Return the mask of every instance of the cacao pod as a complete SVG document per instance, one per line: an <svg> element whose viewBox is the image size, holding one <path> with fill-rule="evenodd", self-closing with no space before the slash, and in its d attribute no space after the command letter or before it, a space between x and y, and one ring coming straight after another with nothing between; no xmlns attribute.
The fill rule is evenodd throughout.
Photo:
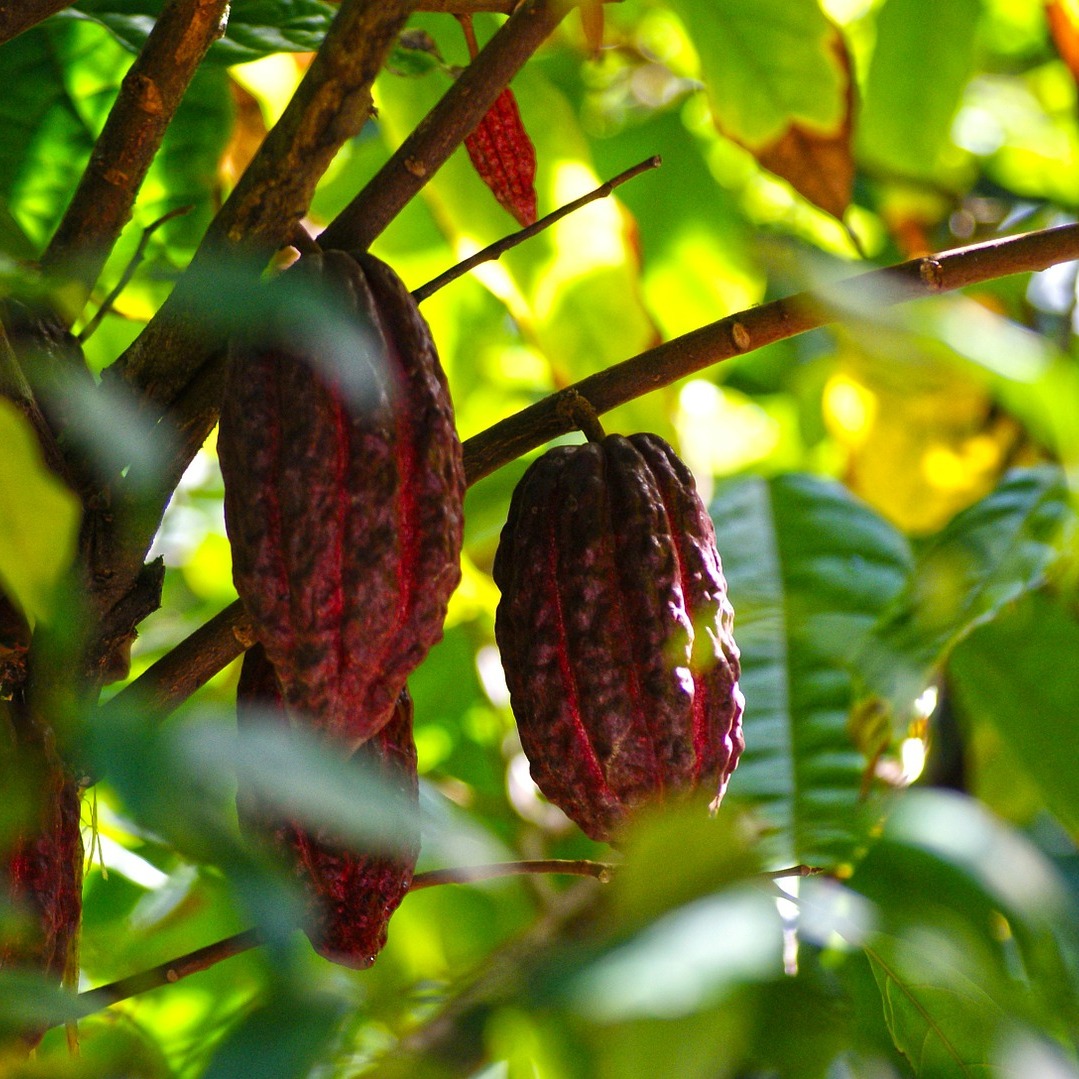
<svg viewBox="0 0 1079 1079"><path fill-rule="evenodd" d="M717 805L743 748L739 655L732 634L733 618L711 522L688 469L658 435L639 434L553 448L531 465L515 489L494 564L494 578L501 591L495 630L522 744L537 786L593 839L611 841L629 814L642 804L684 797L703 787Z"/></svg>
<svg viewBox="0 0 1079 1079"><path fill-rule="evenodd" d="M441 635L448 600L459 581L464 479L461 449L446 382L430 332L408 290L389 267L371 256L332 251L304 257L271 285L271 308L294 313L302 297L316 293L325 305L285 320L282 330L231 347L218 441L235 585L281 683L287 705L350 752L387 722L407 678ZM336 369L327 358L346 350Z"/></svg>
<svg viewBox="0 0 1079 1079"><path fill-rule="evenodd" d="M23 970L40 973L56 983L74 987L78 979L78 948L82 897L83 853L81 833L81 793L78 783L58 757L50 734L41 731L25 716L18 714L15 703L0 702L0 787L4 792L3 810L0 814L0 972ZM27 1030L22 1039L26 1047L36 1045L44 1031Z"/></svg>
<svg viewBox="0 0 1079 1079"><path fill-rule="evenodd" d="M419 811L415 745L412 736L412 702L406 688L400 694L390 720L355 752L366 769L416 810L400 817L393 850L357 851L322 831L312 832L294 822L280 819L241 788L237 795L241 824L257 837L263 837L299 877L306 904L305 932L315 949L328 960L357 969L369 968L386 942L388 921L410 888L419 849ZM237 696L238 721L243 727L268 721L288 725L289 719L276 673L264 650L256 644L244 656Z"/></svg>

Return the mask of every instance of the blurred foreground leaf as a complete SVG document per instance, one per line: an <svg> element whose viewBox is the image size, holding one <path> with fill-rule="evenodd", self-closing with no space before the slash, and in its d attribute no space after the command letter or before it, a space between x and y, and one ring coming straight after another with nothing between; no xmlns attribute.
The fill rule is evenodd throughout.
<svg viewBox="0 0 1079 1079"><path fill-rule="evenodd" d="M73 560L81 513L78 499L45 465L37 439L29 423L13 403L0 397L0 443L4 448L3 480L0 484L0 584L32 620L48 621L54 610L57 589Z"/></svg>
<svg viewBox="0 0 1079 1079"><path fill-rule="evenodd" d="M964 711L975 724L990 723L1005 742L1012 758L1036 783L1048 807L1074 835L1079 834L1079 792L1075 775L1079 754L1079 689L1074 666L1061 657L1079 657L1079 623L1073 610L1041 591L1027 594L991 622L976 629L953 653L949 666L952 683Z"/></svg>

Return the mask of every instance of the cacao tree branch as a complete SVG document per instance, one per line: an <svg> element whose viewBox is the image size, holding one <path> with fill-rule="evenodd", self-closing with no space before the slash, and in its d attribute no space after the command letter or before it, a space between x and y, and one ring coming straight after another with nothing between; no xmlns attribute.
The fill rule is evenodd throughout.
<svg viewBox="0 0 1079 1079"><path fill-rule="evenodd" d="M109 378L122 378L139 396L163 409L174 399L200 367L219 351L228 328L205 325L205 309L213 291L254 280L270 255L290 236L308 207L316 184L343 143L357 134L371 113L370 87L416 0L344 0L303 81L208 229L189 266L166 301L134 343L107 371Z"/></svg>
<svg viewBox="0 0 1079 1079"><path fill-rule="evenodd" d="M131 213L141 184L158 150L166 130L210 44L224 32L229 0L168 0L140 52L125 77L73 197L41 259L44 272L64 279L65 321L68 327L84 305Z"/></svg>
<svg viewBox="0 0 1079 1079"><path fill-rule="evenodd" d="M194 631L99 709L99 717L103 722L132 708L148 717L165 717L255 642L252 627L240 601L236 601Z"/></svg>
<svg viewBox="0 0 1079 1079"><path fill-rule="evenodd" d="M77 335L77 340L82 344L94 333L132 279L143 260L151 237L159 228L172 219L189 213L193 206L182 206L165 214L144 228L140 239L135 251L117 282L102 302L97 310Z"/></svg>
<svg viewBox="0 0 1079 1079"><path fill-rule="evenodd" d="M823 868L800 864L779 870L771 871L764 874L767 878L774 880L784 879L794 877L804 877L824 874L825 870Z"/></svg>
<svg viewBox="0 0 1079 1079"><path fill-rule="evenodd" d="M465 442L466 471L471 484L546 442L574 429L561 401L571 393L581 394L600 414L720 362L856 314L954 290L1010 274L1037 271L1079 258L1079 225L1072 224L969 246L861 274L819 289L805 291L727 317L665 343L586 378L497 423Z"/></svg>
<svg viewBox="0 0 1079 1079"><path fill-rule="evenodd" d="M628 169L590 192L548 214L534 223L491 244L411 292L415 300L419 303L450 283L482 264L500 259L503 254L552 226L563 218L594 201L607 197L619 186L646 171L659 167L662 163L660 156L654 156Z"/></svg>
<svg viewBox="0 0 1079 1079"><path fill-rule="evenodd" d="M30 385L15 353L4 327L0 323L0 396L9 399L29 421L34 430L48 466L57 476L65 477L66 471L63 456L53 432L41 411Z"/></svg>
<svg viewBox="0 0 1079 1079"><path fill-rule="evenodd" d="M610 863L585 860L541 859L449 868L418 873L414 876L410 891L447 884L459 884L472 883L514 875L551 874L583 876L591 877L603 883L609 883L616 867Z"/></svg>
<svg viewBox="0 0 1079 1079"><path fill-rule="evenodd" d="M264 943L264 935L253 927L138 973L78 994L80 1013L85 1016L137 995L179 980ZM608 884L617 866L610 863L585 860L539 859L434 870L415 874L410 891L449 884L473 883L513 875L545 874L586 876ZM764 875L773 878L813 875L822 871L816 868L800 865ZM574 918L590 904L590 897L583 908L577 900L570 905ZM551 934L542 930L540 935L545 944L549 942ZM563 911L551 912L560 922ZM519 941L512 950L516 954L521 945Z"/></svg>
<svg viewBox="0 0 1079 1079"><path fill-rule="evenodd" d="M117 481L94 528L101 557L90 568L92 579L100 583L93 598L97 611L110 610L130 588L177 479L214 422L219 401L207 402L207 388L220 384L222 350L232 312L256 281L270 254L293 233L322 174L342 144L357 133L371 112L370 87L414 4L414 0L345 0L296 93L210 226L188 268L164 304L129 349L106 372L106 391L128 389L141 400L143 414L158 421L181 391L187 391L183 413L173 410L159 426L160 441L172 440L173 466L147 487L145 474ZM111 507L132 507L118 516ZM217 315L211 325L206 312Z"/></svg>
<svg viewBox="0 0 1079 1079"><path fill-rule="evenodd" d="M460 15L471 15L483 13L490 13L511 15L519 0L422 0L417 6L417 10L427 12Z"/></svg>
<svg viewBox="0 0 1079 1079"><path fill-rule="evenodd" d="M167 410L160 434L174 445L178 475L212 428L216 411L192 385L198 372L221 367L228 312L211 328L198 316L218 303L223 286L235 295L238 281L253 284L269 253L294 233L319 177L345 138L358 131L370 108L369 87L415 0L346 0L301 86L215 220L176 288L136 341L105 374L109 380L123 379L143 400L145 409L157 419ZM414 178L407 168L422 158L425 176L444 160L487 110L476 102L493 101L506 82L556 26L566 9L563 0L526 0L413 135L394 159L404 161L404 175ZM366 190L384 193L373 209L361 200L352 207L353 213L397 212L422 185L381 187L377 177ZM152 533L131 536L129 550L140 557L152 539ZM110 575L110 592L123 589L124 574ZM160 508L162 512L172 489L161 483ZM353 236L345 246L367 246ZM157 526L148 510L141 518Z"/></svg>
<svg viewBox="0 0 1079 1079"><path fill-rule="evenodd" d="M1017 273L1035 271L1079 258L1079 224L1003 238L872 271L838 282L823 292L804 292L732 315L642 353L544 399L464 442L466 473L469 485L547 441L574 429L574 395L583 396L599 414L726 359L841 319L845 313L901 303ZM153 714L163 717L247 647L250 629L238 600L156 662L115 697L108 708L129 706L134 700L145 701Z"/></svg>
<svg viewBox="0 0 1079 1079"><path fill-rule="evenodd" d="M152 989L174 983L187 976L207 969L219 962L261 945L266 938L258 929L251 928L138 973L78 994L79 1012L85 1016ZM439 870L415 874L410 891L447 884L470 883L512 875L535 874L551 874L587 876L607 883L614 867L608 864L583 860L548 859L523 861Z"/></svg>
<svg viewBox="0 0 1079 1079"><path fill-rule="evenodd" d="M51 15L71 5L74 0L6 0L0 4L0 45L12 39L24 31L41 22Z"/></svg>
<svg viewBox="0 0 1079 1079"><path fill-rule="evenodd" d="M490 13L511 15L521 0L420 0L416 9L418 11L459 15L474 15L484 13ZM621 3L623 0L603 0L604 3ZM577 0L569 0L572 7Z"/></svg>
<svg viewBox="0 0 1079 1079"><path fill-rule="evenodd" d="M366 249L478 125L513 76L548 37L568 11L567 0L524 0L444 95L376 175L318 237L322 249Z"/></svg>
<svg viewBox="0 0 1079 1079"><path fill-rule="evenodd" d="M80 1015L86 1016L136 995L161 986L174 983L184 977L208 969L217 963L260 945L264 938L258 929L249 929L133 975L78 994Z"/></svg>

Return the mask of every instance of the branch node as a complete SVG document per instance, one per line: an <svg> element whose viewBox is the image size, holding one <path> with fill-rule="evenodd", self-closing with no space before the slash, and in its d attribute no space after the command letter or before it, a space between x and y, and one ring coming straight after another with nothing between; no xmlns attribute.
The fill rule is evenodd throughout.
<svg viewBox="0 0 1079 1079"><path fill-rule="evenodd" d="M927 288L936 291L942 290L944 286L943 266L938 260L931 258L922 258L919 267L920 278Z"/></svg>

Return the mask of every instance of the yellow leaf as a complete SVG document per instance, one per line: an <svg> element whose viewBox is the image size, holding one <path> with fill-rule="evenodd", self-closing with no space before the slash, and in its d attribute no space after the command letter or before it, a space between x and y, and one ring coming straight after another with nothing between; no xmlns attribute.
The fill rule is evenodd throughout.
<svg viewBox="0 0 1079 1079"><path fill-rule="evenodd" d="M28 421L11 401L0 398L0 445L4 446L4 460L0 475L0 584L32 621L46 622L54 615L57 587L74 559L81 511L78 499L46 466L36 437Z"/></svg>

